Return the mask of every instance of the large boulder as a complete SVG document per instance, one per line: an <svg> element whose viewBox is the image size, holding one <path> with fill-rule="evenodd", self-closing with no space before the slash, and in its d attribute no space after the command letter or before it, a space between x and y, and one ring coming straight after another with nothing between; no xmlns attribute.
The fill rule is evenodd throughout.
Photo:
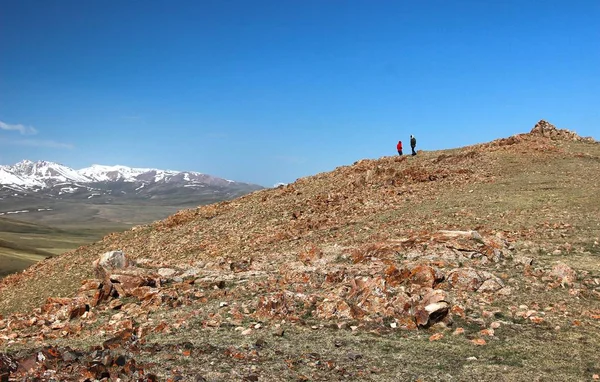
<svg viewBox="0 0 600 382"><path fill-rule="evenodd" d="M130 260L122 251L110 251L103 254L93 263L96 275L100 280L100 284L92 301L92 306L96 306L103 301L113 297L123 297L133 295L136 288L147 286L154 287L160 285L160 275L155 272L145 268L137 267L134 261Z"/></svg>
<svg viewBox="0 0 600 382"><path fill-rule="evenodd" d="M93 263L96 275L99 279L103 279L114 270L126 268L135 265L132 261L128 259L122 251L117 250L115 251L110 251L103 254Z"/></svg>

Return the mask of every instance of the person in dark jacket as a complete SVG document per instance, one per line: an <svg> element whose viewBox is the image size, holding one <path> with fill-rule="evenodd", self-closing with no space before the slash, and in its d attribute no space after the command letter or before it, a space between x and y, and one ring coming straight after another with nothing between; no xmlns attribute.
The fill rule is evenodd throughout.
<svg viewBox="0 0 600 382"><path fill-rule="evenodd" d="M416 139L412 134L410 137L410 143L412 151L412 156L417 155L417 152L415 151L416 143Z"/></svg>
<svg viewBox="0 0 600 382"><path fill-rule="evenodd" d="M400 156L403 155L402 148L403 150L402 143L401 141L398 141L397 148L398 153Z"/></svg>

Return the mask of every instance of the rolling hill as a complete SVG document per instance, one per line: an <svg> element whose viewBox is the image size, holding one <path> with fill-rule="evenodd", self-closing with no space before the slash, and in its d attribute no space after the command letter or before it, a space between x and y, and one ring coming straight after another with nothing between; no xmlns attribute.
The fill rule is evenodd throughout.
<svg viewBox="0 0 600 382"><path fill-rule="evenodd" d="M367 159L273 189L259 191L228 201L178 212L166 219L107 236L101 241L40 262L21 273L0 281L0 345L4 355L5 373L17 377L49 374L61 377L74 371L91 380L105 377L150 380L367 380L380 381L401 380L454 381L587 380L599 379L600 326L600 143L540 121L530 132L472 146L408 156ZM127 268L92 263L106 252L119 250L127 257Z"/></svg>

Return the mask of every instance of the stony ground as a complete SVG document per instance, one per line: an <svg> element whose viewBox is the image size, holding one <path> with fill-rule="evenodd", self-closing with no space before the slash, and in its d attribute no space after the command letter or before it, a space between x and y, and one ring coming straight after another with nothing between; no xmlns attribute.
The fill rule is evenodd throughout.
<svg viewBox="0 0 600 382"><path fill-rule="evenodd" d="M160 222L105 237L101 242L40 263L26 271L3 280L0 289L0 377L9 380L61 380L306 381L319 380L428 381L507 380L586 381L600 379L600 144L542 123L529 133L480 145L440 152L422 152L416 157L393 157L365 160L276 189L261 191L233 201L180 212ZM117 250L102 261L92 264L101 254Z"/></svg>

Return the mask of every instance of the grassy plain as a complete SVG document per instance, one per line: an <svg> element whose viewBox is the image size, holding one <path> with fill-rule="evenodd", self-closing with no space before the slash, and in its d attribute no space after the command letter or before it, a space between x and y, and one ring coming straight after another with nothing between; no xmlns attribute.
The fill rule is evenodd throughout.
<svg viewBox="0 0 600 382"><path fill-rule="evenodd" d="M109 233L123 231L136 225L143 224L167 217L182 208L181 206L134 205L118 204L93 204L78 202L73 203L27 199L1 204L2 210L9 211L27 210L30 212L0 216L0 278L22 270L39 261L97 241Z"/></svg>

